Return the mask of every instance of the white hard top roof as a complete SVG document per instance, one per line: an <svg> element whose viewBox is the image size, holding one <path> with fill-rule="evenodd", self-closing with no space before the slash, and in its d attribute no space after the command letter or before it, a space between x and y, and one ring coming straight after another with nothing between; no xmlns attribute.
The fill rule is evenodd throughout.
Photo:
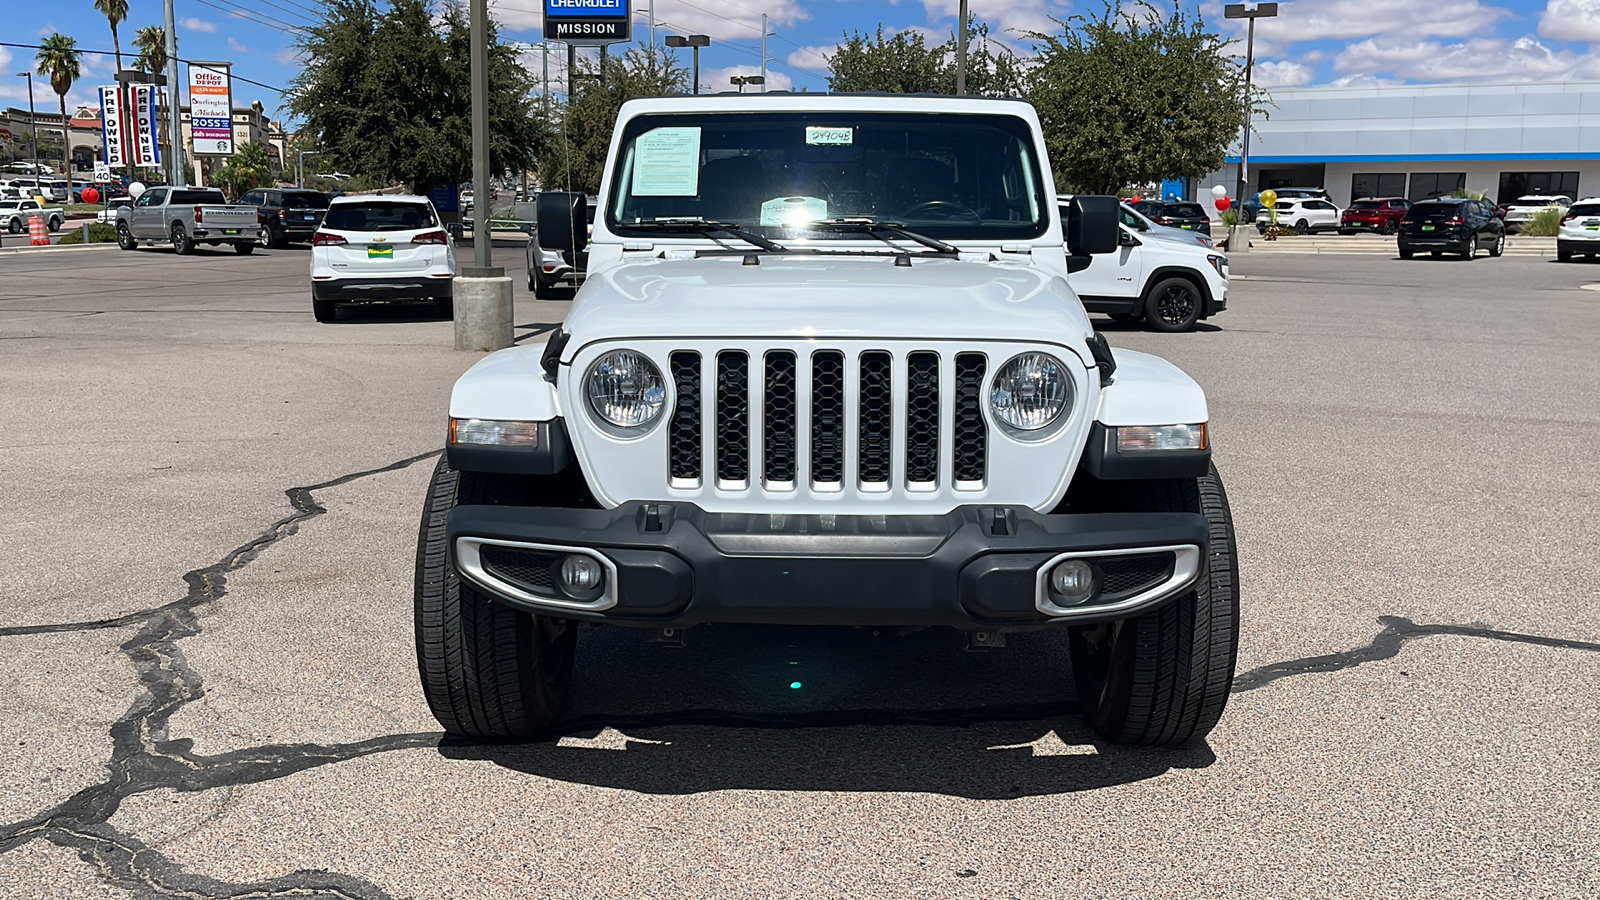
<svg viewBox="0 0 1600 900"><path fill-rule="evenodd" d="M946 112L1035 116L1032 105L1023 100L941 95L881 93L837 94L786 92L770 92L763 94L722 93L711 95L648 98L629 100L622 107L619 118L651 113L801 111L844 110L874 112Z"/></svg>
<svg viewBox="0 0 1600 900"><path fill-rule="evenodd" d="M352 203L376 201L397 202L408 202L425 203L430 202L428 198L420 195L406 194L364 194L360 195L345 195L332 198L329 205L344 205Z"/></svg>

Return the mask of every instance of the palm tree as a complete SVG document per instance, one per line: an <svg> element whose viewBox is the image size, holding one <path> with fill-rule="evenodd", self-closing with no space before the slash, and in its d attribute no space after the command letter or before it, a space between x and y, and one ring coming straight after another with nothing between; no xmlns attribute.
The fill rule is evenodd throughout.
<svg viewBox="0 0 1600 900"><path fill-rule="evenodd" d="M118 30L118 25L127 18L128 10L127 0L95 0L94 4L96 9L104 14L108 19L113 37L115 54L118 72L122 71L123 67Z"/></svg>
<svg viewBox="0 0 1600 900"><path fill-rule="evenodd" d="M134 65L137 70L152 74L157 74L165 71L167 63L166 38L164 27L159 26L147 26L137 30L133 43L139 54Z"/></svg>
<svg viewBox="0 0 1600 900"><path fill-rule="evenodd" d="M65 111L65 97L74 83L81 75L81 52L76 47L75 39L57 32L44 39L36 56L38 74L49 77L52 88L57 92L60 105L63 139L63 172L70 178L71 169L70 160L70 122Z"/></svg>

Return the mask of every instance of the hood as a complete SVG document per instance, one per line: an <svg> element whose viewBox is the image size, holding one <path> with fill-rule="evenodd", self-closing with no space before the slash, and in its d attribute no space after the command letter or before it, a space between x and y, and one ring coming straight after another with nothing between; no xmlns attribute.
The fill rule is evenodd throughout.
<svg viewBox="0 0 1600 900"><path fill-rule="evenodd" d="M911 267L895 266L891 256L854 257L757 255L761 265L744 265L742 255L693 259L653 259L624 263L593 275L584 284L563 328L573 336L567 355L596 340L677 336L720 338L724 337L1039 340L1079 348L1092 331L1086 315L1064 279L1025 265L914 257Z"/></svg>

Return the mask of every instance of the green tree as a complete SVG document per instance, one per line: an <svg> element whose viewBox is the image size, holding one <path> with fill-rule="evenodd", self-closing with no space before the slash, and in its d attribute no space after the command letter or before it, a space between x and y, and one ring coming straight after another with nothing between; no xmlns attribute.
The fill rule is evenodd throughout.
<svg viewBox="0 0 1600 900"><path fill-rule="evenodd" d="M538 168L541 184L547 189L597 193L617 117L623 103L632 98L687 94L688 74L673 55L647 48L634 47L621 57L607 56L596 62L580 59L571 105L554 111L554 126L543 131L538 149Z"/></svg>
<svg viewBox="0 0 1600 900"><path fill-rule="evenodd" d="M235 154L230 157L227 164L212 175L211 179L230 199L235 200L251 189L274 183L270 157L264 145L252 142L240 144Z"/></svg>
<svg viewBox="0 0 1600 900"><path fill-rule="evenodd" d="M1106 0L1103 11L1062 21L1062 34L1032 33L1038 60L1029 72L1028 96L1039 112L1059 188L1113 194L1127 186L1155 182L1167 177L1199 177L1222 168L1226 146L1238 136L1248 101L1242 66L1226 52L1227 42L1205 29L1202 17L1188 15L1175 0L1169 16L1144 1L1136 4L1137 12L1125 11L1120 0Z"/></svg>
<svg viewBox="0 0 1600 900"><path fill-rule="evenodd" d="M37 73L49 77L52 88L59 96L63 141L63 175L70 177L70 126L65 107L65 97L74 83L81 75L81 52L76 47L75 39L56 32L44 39L36 55Z"/></svg>
<svg viewBox="0 0 1600 900"><path fill-rule="evenodd" d="M133 43L138 52L134 65L137 70L153 74L164 72L168 61L166 46L166 30L160 26L147 26L137 30Z"/></svg>
<svg viewBox="0 0 1600 900"><path fill-rule="evenodd" d="M388 181L401 180L423 193L436 184L466 181L472 172L471 149L470 28L461 7L448 3L437 9L426 0L391 0L382 11L373 0L326 0L320 22L307 27L298 44L307 63L292 83L288 108L305 123L302 130L322 149L317 166ZM531 166L541 130L533 115L532 79L518 61L514 49L500 42L491 22L489 62L490 165L493 172L522 171Z"/></svg>
<svg viewBox="0 0 1600 900"><path fill-rule="evenodd" d="M113 37L115 55L118 72L124 68L120 49L120 41L118 31L119 24L127 19L128 9L127 0L94 0L94 5L96 9L107 17Z"/></svg>
<svg viewBox="0 0 1600 900"><path fill-rule="evenodd" d="M957 67L957 39L954 34L944 43L930 47L920 32L903 31L887 38L881 25L874 34L851 33L828 58L830 91L955 94ZM997 41L990 41L988 25L969 17L967 93L982 96L1019 96L1023 83L1022 68L1015 55Z"/></svg>

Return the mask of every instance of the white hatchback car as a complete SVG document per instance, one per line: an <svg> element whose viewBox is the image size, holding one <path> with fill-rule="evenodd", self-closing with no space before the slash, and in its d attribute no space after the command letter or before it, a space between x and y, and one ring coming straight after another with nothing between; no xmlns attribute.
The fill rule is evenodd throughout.
<svg viewBox="0 0 1600 900"><path fill-rule="evenodd" d="M1573 199L1564 195L1528 195L1519 197L1507 206L1504 218L1508 233L1516 233L1531 219L1541 211L1552 207L1566 209L1573 205Z"/></svg>
<svg viewBox="0 0 1600 900"><path fill-rule="evenodd" d="M369 195L333 198L323 222L313 236L311 267L314 315L318 322L333 322L337 303L408 301L436 301L442 318L453 317L453 280L458 271L451 240L429 198L413 195Z"/></svg>
<svg viewBox="0 0 1600 900"><path fill-rule="evenodd" d="M1557 237L1557 256L1559 261L1568 262L1577 254L1582 254L1591 260L1600 259L1600 198L1587 198L1576 202L1564 213Z"/></svg>
<svg viewBox="0 0 1600 900"><path fill-rule="evenodd" d="M1341 210L1328 200L1316 198L1287 199L1276 202L1277 224L1281 231L1291 229L1302 235L1321 230L1338 230L1341 218ZM1264 209L1257 213L1256 225L1263 234L1271 223L1270 212Z"/></svg>

